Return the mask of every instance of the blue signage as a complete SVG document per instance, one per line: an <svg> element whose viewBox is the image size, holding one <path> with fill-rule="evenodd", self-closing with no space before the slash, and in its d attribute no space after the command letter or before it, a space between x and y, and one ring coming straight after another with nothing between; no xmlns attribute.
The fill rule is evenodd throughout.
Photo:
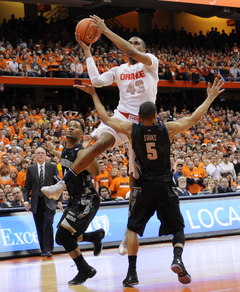
<svg viewBox="0 0 240 292"><path fill-rule="evenodd" d="M180 207L185 223L185 234L204 233L229 230L240 229L240 196L230 197L190 200L192 199L180 201ZM0 252L6 252L39 249L38 240L32 213L12 213L1 217L0 222ZM95 229L104 228L106 235L103 242L108 242L121 241L123 237L126 228L128 215L128 204L122 205L101 206L97 214L94 219L90 224L87 232L97 230ZM149 221L146 227L143 238L148 238L157 237L159 231L160 223L155 214ZM57 225L62 215L60 211L54 216L54 233L56 234ZM55 242L55 247L58 246Z"/></svg>

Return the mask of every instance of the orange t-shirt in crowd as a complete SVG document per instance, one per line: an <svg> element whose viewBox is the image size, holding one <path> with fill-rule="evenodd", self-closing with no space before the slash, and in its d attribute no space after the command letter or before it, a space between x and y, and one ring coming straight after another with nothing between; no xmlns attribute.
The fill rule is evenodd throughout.
<svg viewBox="0 0 240 292"><path fill-rule="evenodd" d="M22 188L24 187L26 179L26 176L27 172L22 170L17 174L17 185L18 185Z"/></svg>
<svg viewBox="0 0 240 292"><path fill-rule="evenodd" d="M9 179L7 179L5 183L4 181L1 177L0 180L1 185L3 185L4 186L9 184L10 186L11 184L11 180Z"/></svg>
<svg viewBox="0 0 240 292"><path fill-rule="evenodd" d="M130 189L129 182L129 177L125 178L122 178L121 176L116 178L112 181L112 182L109 189L114 193L111 197L116 198L116 197L120 197L125 198L128 191L129 193Z"/></svg>
<svg viewBox="0 0 240 292"><path fill-rule="evenodd" d="M186 171L184 175L188 178L197 179L201 178L201 174L200 173L197 169L196 167L193 171ZM195 194L201 191L201 186L199 184L195 183L191 184L188 184L187 188L188 190L191 194Z"/></svg>
<svg viewBox="0 0 240 292"><path fill-rule="evenodd" d="M183 165L182 173L183 173L185 177L185 174L188 170L189 172L189 169L187 165Z"/></svg>
<svg viewBox="0 0 240 292"><path fill-rule="evenodd" d="M103 185L107 187L108 189L110 186L110 175L105 169L104 173L100 173L99 175L94 177L95 182L98 182L99 188Z"/></svg>

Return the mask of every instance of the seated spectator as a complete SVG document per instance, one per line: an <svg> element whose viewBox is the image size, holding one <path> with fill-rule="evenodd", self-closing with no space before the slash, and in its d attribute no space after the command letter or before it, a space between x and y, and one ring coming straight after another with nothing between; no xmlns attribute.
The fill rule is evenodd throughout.
<svg viewBox="0 0 240 292"><path fill-rule="evenodd" d="M12 188L17 186L17 171L11 171L10 176L10 184Z"/></svg>
<svg viewBox="0 0 240 292"><path fill-rule="evenodd" d="M37 57L33 57L33 61L30 66L32 70L32 72L36 75L34 76L39 77L41 74L41 67L37 61Z"/></svg>
<svg viewBox="0 0 240 292"><path fill-rule="evenodd" d="M69 200L69 194L67 190L64 190L62 194L62 203L67 204Z"/></svg>
<svg viewBox="0 0 240 292"><path fill-rule="evenodd" d="M220 177L219 182L219 186L217 187L218 193L226 193L233 192L232 188L229 187L229 183L227 178L225 177Z"/></svg>
<svg viewBox="0 0 240 292"><path fill-rule="evenodd" d="M50 72L48 71L48 67L49 65L46 59L47 58L43 58L41 64L40 63L41 69L41 77L50 77Z"/></svg>
<svg viewBox="0 0 240 292"><path fill-rule="evenodd" d="M18 187L14 187L12 190L12 195L13 193L14 197L15 200L13 204L14 204L14 207L20 207L24 206L23 194L21 189Z"/></svg>
<svg viewBox="0 0 240 292"><path fill-rule="evenodd" d="M192 78L193 83L197 84L198 82L199 84L200 78L200 77L198 69L197 69L195 64L192 64L190 70L190 71Z"/></svg>
<svg viewBox="0 0 240 292"><path fill-rule="evenodd" d="M62 63L60 67L60 69L62 72L63 77L68 78L69 76L71 62L68 55L64 55Z"/></svg>
<svg viewBox="0 0 240 292"><path fill-rule="evenodd" d="M223 63L221 63L221 66L219 68L219 72L221 76L223 81L229 81L230 79L230 74L229 70L225 67Z"/></svg>
<svg viewBox="0 0 240 292"><path fill-rule="evenodd" d="M30 65L28 59L24 60L19 66L20 72L24 74L24 76L32 77L36 77L36 76L32 70Z"/></svg>
<svg viewBox="0 0 240 292"><path fill-rule="evenodd" d="M59 66L57 62L53 60L53 57L51 56L49 56L48 61L48 65L47 69L50 74L51 77L59 77L60 73L59 75Z"/></svg>
<svg viewBox="0 0 240 292"><path fill-rule="evenodd" d="M190 80L190 76L188 68L184 65L186 64L182 62L180 68L178 68L178 73L176 75L176 80L184 80L189 82Z"/></svg>
<svg viewBox="0 0 240 292"><path fill-rule="evenodd" d="M17 59L15 55L12 60L12 61L9 62L8 66L10 71L10 75L13 76L23 76L24 74L23 72L19 72L19 64L17 63Z"/></svg>
<svg viewBox="0 0 240 292"><path fill-rule="evenodd" d="M104 185L103 185L99 188L99 192L100 200L103 201L110 201L115 199L111 197L110 193L111 193L109 189Z"/></svg>
<svg viewBox="0 0 240 292"><path fill-rule="evenodd" d="M205 190L201 193L204 194L214 194L218 193L217 185L216 184L215 180L211 179L208 179Z"/></svg>
<svg viewBox="0 0 240 292"><path fill-rule="evenodd" d="M169 66L166 64L164 63L159 65L158 73L159 79L161 79L168 80L172 82L173 81L173 77L172 73L169 69Z"/></svg>
<svg viewBox="0 0 240 292"><path fill-rule="evenodd" d="M126 196L126 193L130 190L129 181L129 177L127 174L127 169L125 165L123 165L120 169L120 176L114 179L111 184L109 190L110 188L111 193L111 197L115 199L118 197L122 197L124 200Z"/></svg>
<svg viewBox="0 0 240 292"><path fill-rule="evenodd" d="M14 201L15 201L14 195L13 195L11 191L7 192L5 194L6 199L5 203L7 207L8 208L15 207Z"/></svg>
<svg viewBox="0 0 240 292"><path fill-rule="evenodd" d="M187 184L187 180L185 176L179 176L177 180L178 184L178 188L177 186L176 190L179 197L184 196L192 196L192 195L186 188Z"/></svg>
<svg viewBox="0 0 240 292"><path fill-rule="evenodd" d="M230 68L231 80L232 81L239 81L240 79L240 71L238 67L237 63L233 63L235 64Z"/></svg>
<svg viewBox="0 0 240 292"><path fill-rule="evenodd" d="M83 68L81 63L79 62L79 58L78 56L74 58L74 62L72 64L71 62L70 69L70 76L73 78L88 78L88 76L84 71L83 73Z"/></svg>

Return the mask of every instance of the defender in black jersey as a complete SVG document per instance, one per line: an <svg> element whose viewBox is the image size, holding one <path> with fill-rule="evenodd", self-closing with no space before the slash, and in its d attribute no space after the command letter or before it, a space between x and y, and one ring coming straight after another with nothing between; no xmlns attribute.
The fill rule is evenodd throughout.
<svg viewBox="0 0 240 292"><path fill-rule="evenodd" d="M185 242L183 218L180 211L178 195L173 191L173 185L172 174L170 159L170 143L175 135L187 130L200 119L202 115L206 112L213 101L222 91L223 82L215 80L211 88L209 83L207 90L207 99L196 110L192 115L173 122L162 123L158 123L156 106L150 102L143 103L140 107L139 114L142 121L138 124L134 124L128 121L124 122L116 118L110 118L101 103L97 95L93 86L85 84L77 87L92 95L92 97L98 113L103 122L118 132L123 133L127 135L135 153L138 164L139 172L139 178L136 184L135 192L132 196L131 206L131 213L128 222L127 242L128 252L129 266L127 275L123 282L123 286L130 286L138 284L138 279L136 269L136 263L138 248L139 247L137 234L142 236L147 222L156 210L158 218L161 222L161 226L159 232L159 236L164 235L173 234L174 258L171 267L172 271L178 274L178 280L185 285L191 282L191 277L187 272L182 261L182 253Z"/></svg>
<svg viewBox="0 0 240 292"><path fill-rule="evenodd" d="M59 245L63 245L66 250L75 262L79 272L72 280L67 283L70 285L76 285L81 284L96 274L96 270L87 264L83 257L79 248L77 242L84 241L93 242L94 246L94 255L96 256L100 254L102 247L101 239L105 236L105 232L102 228L94 232L85 233L85 232L98 210L100 203L100 199L92 183L91 175L99 175L99 167L98 163L95 159L87 169L75 176L67 186L67 188L70 198L66 209L58 225L58 230L56 236L56 241ZM74 119L67 123L67 127L66 132L67 142L66 146L61 153L55 150L52 143L48 144L49 149L52 154L61 158L61 162L64 175L65 174L78 156L84 155L84 147L78 142L80 141L84 131L84 126L80 120Z"/></svg>

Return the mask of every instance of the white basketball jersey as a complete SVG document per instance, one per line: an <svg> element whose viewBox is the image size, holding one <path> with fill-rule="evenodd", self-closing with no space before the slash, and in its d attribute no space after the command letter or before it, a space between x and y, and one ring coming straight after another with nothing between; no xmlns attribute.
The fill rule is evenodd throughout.
<svg viewBox="0 0 240 292"><path fill-rule="evenodd" d="M158 59L152 54L146 54L151 58L152 62L151 66L147 66L140 62L134 65L130 65L129 63L123 64L117 68L119 70L112 70L112 74L114 72L115 80L119 88L120 93L120 99L119 104L117 108L120 112L133 114L138 115L139 110L139 106L143 103L147 101L152 101L155 105L157 91L158 75Z"/></svg>

